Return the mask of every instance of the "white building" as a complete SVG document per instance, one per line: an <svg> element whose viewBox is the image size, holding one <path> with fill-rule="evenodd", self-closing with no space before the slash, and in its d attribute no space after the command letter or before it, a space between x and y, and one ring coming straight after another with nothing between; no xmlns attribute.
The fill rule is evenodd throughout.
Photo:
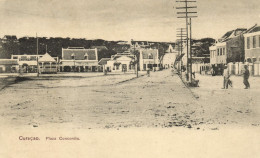
<svg viewBox="0 0 260 158"><path fill-rule="evenodd" d="M106 70L113 72L128 72L135 71L135 64L134 64L136 59L135 55L130 54L130 52L126 52L122 53L117 53L116 55L112 55L110 60L108 60L106 65L105 66Z"/></svg>
<svg viewBox="0 0 260 158"><path fill-rule="evenodd" d="M260 62L260 26L255 26L255 27L249 30L248 33L244 34L245 52L245 61L251 63Z"/></svg>
<svg viewBox="0 0 260 158"><path fill-rule="evenodd" d="M140 52L140 56L139 60L140 68L141 71L146 71L147 69L154 70L159 70L160 63L159 58L159 54L158 49L141 49Z"/></svg>

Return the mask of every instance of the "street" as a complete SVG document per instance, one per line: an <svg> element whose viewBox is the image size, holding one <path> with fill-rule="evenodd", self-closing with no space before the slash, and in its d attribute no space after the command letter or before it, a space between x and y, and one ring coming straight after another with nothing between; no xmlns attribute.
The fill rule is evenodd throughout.
<svg viewBox="0 0 260 158"><path fill-rule="evenodd" d="M215 77L198 75L196 76L200 81L200 87L188 89L182 82L177 74L172 74L170 70L163 70L165 71L151 72L150 78L145 75L135 79L135 74L126 74L102 76L82 77L52 77L39 79L35 78L14 84L10 85L6 88L0 91L1 106L0 113L1 126L16 128L25 128L70 129L86 129L111 128L115 129L126 128L140 128L144 127L151 128L183 128L199 130L220 130L221 128L244 127L255 127L260 125L260 109L257 103L259 103L259 89L255 83L259 83L260 78L251 78L252 84L252 88L248 90L244 90L238 83L241 77L233 77L234 87L230 89L225 90L221 88L223 80L220 76Z"/></svg>

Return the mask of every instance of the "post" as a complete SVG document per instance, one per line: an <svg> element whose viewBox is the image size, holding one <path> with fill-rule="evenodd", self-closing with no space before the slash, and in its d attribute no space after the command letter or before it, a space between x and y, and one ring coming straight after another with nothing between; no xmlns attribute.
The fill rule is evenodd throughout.
<svg viewBox="0 0 260 158"><path fill-rule="evenodd" d="M37 45L37 59L36 57L37 61L37 77L39 77L39 61L38 63L39 58L38 60L39 56L38 51L39 51L38 46L38 37L36 32Z"/></svg>
<svg viewBox="0 0 260 158"><path fill-rule="evenodd" d="M190 81L192 81L192 40L191 42L192 38L192 31L191 33L192 29L191 22L191 17L190 20Z"/></svg>

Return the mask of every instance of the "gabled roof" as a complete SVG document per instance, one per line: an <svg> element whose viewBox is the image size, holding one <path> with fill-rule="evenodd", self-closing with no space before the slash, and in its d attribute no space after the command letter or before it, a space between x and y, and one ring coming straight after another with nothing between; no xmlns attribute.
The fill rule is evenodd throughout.
<svg viewBox="0 0 260 158"><path fill-rule="evenodd" d="M246 32L248 30L245 28L238 28L235 30L229 31L221 37L220 42L223 42L228 40L232 38L242 34Z"/></svg>
<svg viewBox="0 0 260 158"><path fill-rule="evenodd" d="M47 53L43 55L39 60L39 62L56 62L56 60Z"/></svg>
<svg viewBox="0 0 260 158"><path fill-rule="evenodd" d="M112 58L103 58L97 63L100 65L106 65L107 64L107 60L108 61Z"/></svg>
<svg viewBox="0 0 260 158"><path fill-rule="evenodd" d="M18 65L18 61L15 59L0 59L0 65Z"/></svg>
<svg viewBox="0 0 260 158"><path fill-rule="evenodd" d="M71 55L74 54L75 60L85 60L85 57L87 53L88 59L89 60L97 60L96 49L74 49L70 48L68 49L62 49L62 59L65 60L72 60Z"/></svg>
<svg viewBox="0 0 260 158"><path fill-rule="evenodd" d="M256 23L255 25L247 30L246 33L250 33L259 32L260 30L260 25L259 27Z"/></svg>

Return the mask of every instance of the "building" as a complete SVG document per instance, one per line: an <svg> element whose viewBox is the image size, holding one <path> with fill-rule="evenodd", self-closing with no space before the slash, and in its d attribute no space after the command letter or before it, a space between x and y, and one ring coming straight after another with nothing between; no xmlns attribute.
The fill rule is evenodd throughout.
<svg viewBox="0 0 260 158"><path fill-rule="evenodd" d="M107 50L109 49L105 46L91 46L91 49L97 49L98 52L103 50Z"/></svg>
<svg viewBox="0 0 260 158"><path fill-rule="evenodd" d="M260 26L255 25L247 31L244 35L245 39L244 37L245 56L245 61L249 63L253 63L260 62Z"/></svg>
<svg viewBox="0 0 260 158"><path fill-rule="evenodd" d="M13 72L14 73L19 71L19 65L17 61L18 60L12 59L0 59L0 73L9 73Z"/></svg>
<svg viewBox="0 0 260 158"><path fill-rule="evenodd" d="M12 55L11 58L12 59L18 60L16 61L18 62L20 71L24 73L36 73L37 71L37 58L40 58L44 55L29 55L23 54L25 55Z"/></svg>
<svg viewBox="0 0 260 158"><path fill-rule="evenodd" d="M136 59L135 55L133 55L129 52L125 52L123 53L117 53L116 55L112 55L110 60L107 60L107 63L105 67L107 71L116 72L128 72L135 71L135 63Z"/></svg>
<svg viewBox="0 0 260 158"><path fill-rule="evenodd" d="M23 54L25 55L12 55L11 58L12 59L18 60L16 61L18 62L20 71L26 73L36 73L37 71L37 57L39 60L45 55L29 55ZM58 57L50 57L52 58L57 62L59 61Z"/></svg>
<svg viewBox="0 0 260 158"><path fill-rule="evenodd" d="M146 71L147 69L154 70L159 70L160 63L159 58L159 56L158 49L141 49L140 52L140 56L139 60L140 68L141 71Z"/></svg>
<svg viewBox="0 0 260 158"><path fill-rule="evenodd" d="M58 69L58 61L56 60L47 53L45 54L38 60L39 66L39 73L57 73Z"/></svg>
<svg viewBox="0 0 260 158"><path fill-rule="evenodd" d="M111 69L108 65L107 67L107 63L110 59L111 61L111 58L104 58L100 59L101 60L97 63L100 65L100 71L103 71L105 68L107 72L111 72Z"/></svg>
<svg viewBox="0 0 260 158"><path fill-rule="evenodd" d="M70 48L65 48L67 49L62 48L62 59L60 63L60 65L61 71L68 72L97 72L98 70L98 53L96 48L94 49L86 49L83 47L68 47Z"/></svg>

